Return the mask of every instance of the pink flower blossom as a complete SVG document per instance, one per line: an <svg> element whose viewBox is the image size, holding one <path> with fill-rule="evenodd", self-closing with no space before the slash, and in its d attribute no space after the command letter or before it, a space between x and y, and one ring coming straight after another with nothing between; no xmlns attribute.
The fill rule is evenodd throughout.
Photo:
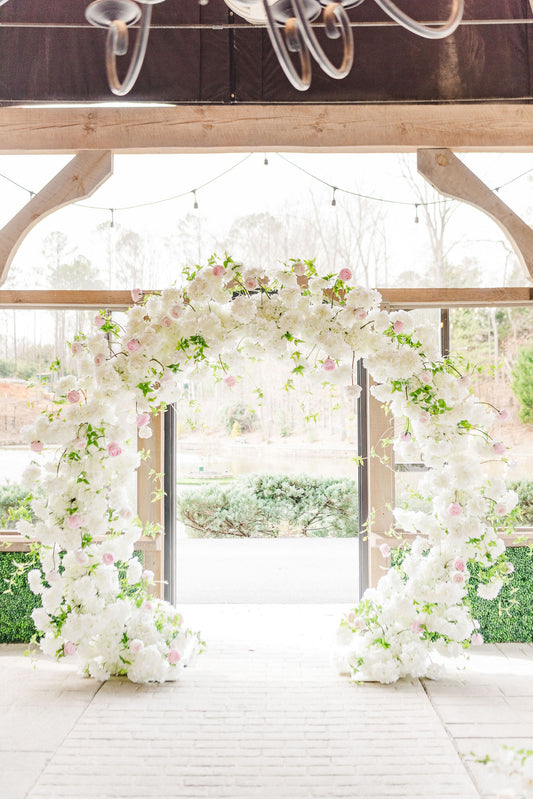
<svg viewBox="0 0 533 799"><path fill-rule="evenodd" d="M507 514L507 510L506 506L502 503L496 503L494 507L494 513L498 516L502 517L506 515Z"/></svg>
<svg viewBox="0 0 533 799"><path fill-rule="evenodd" d="M106 357L104 353L99 353L93 358L94 363L96 366L100 366L105 362L106 358Z"/></svg>
<svg viewBox="0 0 533 799"><path fill-rule="evenodd" d="M75 654L77 650L77 649L76 645L72 642L71 641L67 641L64 645L64 654L67 656L71 656Z"/></svg>
<svg viewBox="0 0 533 799"><path fill-rule="evenodd" d="M178 304L174 304L169 310L169 312L170 316L174 319L178 319L181 315L183 311L183 306Z"/></svg>
<svg viewBox="0 0 533 799"><path fill-rule="evenodd" d="M412 441L412 435L409 431L404 431L400 434L399 438L401 442L407 443Z"/></svg>
<svg viewBox="0 0 533 799"><path fill-rule="evenodd" d="M302 262L298 262L294 264L293 268L293 272L298 276L302 276L306 274L307 269L305 265L306 264L300 263Z"/></svg>
<svg viewBox="0 0 533 799"><path fill-rule="evenodd" d="M136 654L140 652L144 649L144 643L139 639L133 639L130 643L129 647L132 652Z"/></svg>
<svg viewBox="0 0 533 799"><path fill-rule="evenodd" d="M172 664L176 664L181 660L181 656L177 649L171 649L168 654L167 657L168 661Z"/></svg>
<svg viewBox="0 0 533 799"><path fill-rule="evenodd" d="M117 442L111 442L107 447L108 453L110 457L116 457L121 455L122 451L121 447L120 446Z"/></svg>
<svg viewBox="0 0 533 799"><path fill-rule="evenodd" d="M381 555L385 558L389 557L391 553L391 550L390 546L386 543L382 543L379 548L380 550Z"/></svg>
<svg viewBox="0 0 533 799"><path fill-rule="evenodd" d="M154 579L154 572L151 570L145 569L142 573L142 579L148 581L146 582L152 583Z"/></svg>
<svg viewBox="0 0 533 799"><path fill-rule="evenodd" d="M212 272L213 276L218 277L222 277L225 273L226 271L224 266L220 264L217 264L212 267Z"/></svg>
<svg viewBox="0 0 533 799"><path fill-rule="evenodd" d="M105 565L110 565L114 563L114 555L110 552L104 552L102 556L102 563Z"/></svg>
<svg viewBox="0 0 533 799"><path fill-rule="evenodd" d="M30 448L32 452L38 453L42 452L44 444L39 440L35 440L30 443Z"/></svg>
<svg viewBox="0 0 533 799"><path fill-rule="evenodd" d="M368 314L366 310L365 310L361 308L356 310L355 314L355 318L359 321L363 321L367 318Z"/></svg>
<svg viewBox="0 0 533 799"><path fill-rule="evenodd" d="M501 442L495 442L493 445L493 450L496 455L502 455L504 454L506 450L506 445Z"/></svg>
<svg viewBox="0 0 533 799"><path fill-rule="evenodd" d="M509 412L508 410L504 408L505 409L500 410L498 416L501 422L506 421L509 419Z"/></svg>
<svg viewBox="0 0 533 799"><path fill-rule="evenodd" d="M173 324L172 319L168 316L164 316L161 320L161 325L166 328L170 328Z"/></svg>
<svg viewBox="0 0 533 799"><path fill-rule="evenodd" d="M140 288L135 288L131 290L131 297L133 302L135 303L139 302L142 298L143 296L143 292Z"/></svg>
<svg viewBox="0 0 533 799"><path fill-rule="evenodd" d="M342 268L339 272L338 276L341 280L345 282L350 280L352 276L352 271L348 268Z"/></svg>
<svg viewBox="0 0 533 799"><path fill-rule="evenodd" d="M142 413L137 415L136 419L136 423L137 427L142 427L146 425L150 422L150 415L147 413Z"/></svg>
<svg viewBox="0 0 533 799"><path fill-rule="evenodd" d="M183 622L183 616L179 613L177 613L175 618L176 622L178 625L179 627Z"/></svg>
<svg viewBox="0 0 533 799"><path fill-rule="evenodd" d="M128 520L132 518L133 514L131 509L126 507L122 508L119 512L120 517L125 520Z"/></svg>
<svg viewBox="0 0 533 799"><path fill-rule="evenodd" d="M355 619L355 614L354 612L350 612L347 617L347 621L350 623L353 623Z"/></svg>
<svg viewBox="0 0 533 799"><path fill-rule="evenodd" d="M463 387L468 388L470 387L471 383L470 377L467 375L463 375L459 380L460 383Z"/></svg>
<svg viewBox="0 0 533 799"><path fill-rule="evenodd" d="M249 277L245 279L244 283L245 287L248 291L252 291L257 288L257 279L254 277Z"/></svg>
<svg viewBox="0 0 533 799"><path fill-rule="evenodd" d="M465 578L463 573L459 571L455 571L457 572L452 573L452 582L457 584L461 584L463 583Z"/></svg>
<svg viewBox="0 0 533 799"><path fill-rule="evenodd" d="M393 332L397 335L401 334L405 326L404 322L400 320L396 320L393 325Z"/></svg>
<svg viewBox="0 0 533 799"><path fill-rule="evenodd" d="M84 349L83 345L79 342L73 342L71 346L71 351L73 355L78 355L82 353Z"/></svg>
<svg viewBox="0 0 533 799"><path fill-rule="evenodd" d="M75 553L75 559L77 563L81 565L85 565L87 564L89 559L87 553L83 550L85 549L78 549Z"/></svg>
<svg viewBox="0 0 533 799"><path fill-rule="evenodd" d="M73 389L68 392L66 396L68 401L72 404L78 404L81 398L81 394L79 390Z"/></svg>
<svg viewBox="0 0 533 799"><path fill-rule="evenodd" d="M74 513L68 517L67 522L67 526L71 529L77 529L82 526L82 518L80 514Z"/></svg>
<svg viewBox="0 0 533 799"><path fill-rule="evenodd" d="M60 579L60 575L58 571L54 569L52 570L46 574L46 578L47 582L51 584L55 583Z"/></svg>
<svg viewBox="0 0 533 799"><path fill-rule="evenodd" d="M483 644L484 642L483 636L479 633L474 633L471 637L471 644L474 646L478 646Z"/></svg>
<svg viewBox="0 0 533 799"><path fill-rule="evenodd" d="M106 323L106 319L99 314L98 314L94 317L93 321L94 325L99 328L103 327Z"/></svg>
<svg viewBox="0 0 533 799"><path fill-rule="evenodd" d="M326 371L330 372L334 370L335 370L336 366L335 362L332 358L328 357L323 363L323 369Z"/></svg>
<svg viewBox="0 0 533 799"><path fill-rule="evenodd" d="M460 504L456 502L452 502L448 507L448 512L450 516L454 516L455 517L460 515L464 512Z"/></svg>
<svg viewBox="0 0 533 799"><path fill-rule="evenodd" d="M433 380L433 376L432 372L428 370L424 370L419 375L421 382L425 385L431 384L432 380Z"/></svg>
<svg viewBox="0 0 533 799"><path fill-rule="evenodd" d="M411 626L411 630L413 634L418 635L422 632L423 628L422 624L418 621L413 621Z"/></svg>
<svg viewBox="0 0 533 799"><path fill-rule="evenodd" d="M126 344L126 346L127 350L131 353L133 353L137 352L140 348L140 342L136 339L130 339Z"/></svg>
<svg viewBox="0 0 533 799"><path fill-rule="evenodd" d="M150 601L147 601L143 602L142 608L148 612L152 612L153 610L153 605Z"/></svg>
<svg viewBox="0 0 533 799"><path fill-rule="evenodd" d="M418 421L422 424L426 424L430 421L431 417L430 413L427 411L423 411L419 414Z"/></svg>
<svg viewBox="0 0 533 799"><path fill-rule="evenodd" d="M231 388L231 387L235 386L237 382L237 378L233 375L227 375L227 376L223 378L223 382L226 386Z"/></svg>
<svg viewBox="0 0 533 799"><path fill-rule="evenodd" d="M453 566L456 571L462 572L466 569L466 564L464 560L460 557L456 557L453 562Z"/></svg>

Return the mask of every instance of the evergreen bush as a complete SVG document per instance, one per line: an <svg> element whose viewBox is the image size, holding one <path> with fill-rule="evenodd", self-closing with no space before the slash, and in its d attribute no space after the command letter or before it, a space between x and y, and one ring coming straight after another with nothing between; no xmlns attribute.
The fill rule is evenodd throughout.
<svg viewBox="0 0 533 799"><path fill-rule="evenodd" d="M519 413L520 419L525 423L533 423L533 346L528 346L520 349L513 367L511 387L521 406Z"/></svg>
<svg viewBox="0 0 533 799"><path fill-rule="evenodd" d="M178 517L196 537L220 537L227 536L250 537L277 537L282 526L292 532L310 536L355 536L358 532L358 499L356 482L346 479L318 478L307 475L292 476L273 474L263 474L241 478L229 486L211 486L183 493L178 499Z"/></svg>

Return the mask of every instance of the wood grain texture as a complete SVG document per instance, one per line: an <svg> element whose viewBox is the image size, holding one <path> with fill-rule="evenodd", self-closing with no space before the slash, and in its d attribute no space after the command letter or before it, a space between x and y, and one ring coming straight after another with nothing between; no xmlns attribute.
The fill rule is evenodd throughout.
<svg viewBox="0 0 533 799"><path fill-rule="evenodd" d="M113 154L109 151L88 151L79 153L10 220L0 231L0 286L5 282L12 261L20 245L29 232L44 218L58 209L84 198L91 196L113 172Z"/></svg>
<svg viewBox="0 0 533 799"><path fill-rule="evenodd" d="M502 229L512 245L527 276L533 278L533 229L527 224L501 200L499 196L485 184L447 148L428 148L417 151L418 172L442 195L465 202L486 214Z"/></svg>
<svg viewBox="0 0 533 799"><path fill-rule="evenodd" d="M456 151L517 152L533 152L533 106L519 103L492 103L418 104L400 103L383 105L338 104L334 105L314 104L187 105L156 107L11 107L0 108L0 153L60 153L110 149L117 153L177 153L274 151L341 152L408 152L423 147L447 147Z"/></svg>

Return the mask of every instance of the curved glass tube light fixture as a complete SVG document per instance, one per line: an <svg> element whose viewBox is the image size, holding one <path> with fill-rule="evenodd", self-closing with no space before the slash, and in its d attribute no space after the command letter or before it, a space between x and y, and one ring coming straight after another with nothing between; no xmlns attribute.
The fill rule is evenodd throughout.
<svg viewBox="0 0 533 799"><path fill-rule="evenodd" d="M95 0L86 8L85 15L87 20L96 27L107 28L106 47L106 69L109 86L112 92L118 96L124 96L133 88L142 67L146 50L150 28L152 9L152 4L163 0L138 0L146 6L144 14L137 3L132 0ZM116 58L127 53L129 39L128 28L136 23L141 18L141 25L137 35L129 67L122 83L118 76Z"/></svg>
<svg viewBox="0 0 533 799"><path fill-rule="evenodd" d="M322 49L311 26L302 0L291 0L291 4L302 33L305 43L323 71L331 77L337 79L341 79L347 76L352 68L354 55L354 47L353 36L348 16L344 7L340 2L332 2L325 7L323 16L326 35L333 40L342 36L343 46L343 59L340 67L335 67ZM267 0L263 0L263 4L267 4Z"/></svg>
<svg viewBox="0 0 533 799"><path fill-rule="evenodd" d="M408 30L422 37L430 39L441 39L453 33L461 22L464 11L464 0L452 0L452 8L448 20L441 25L437 26L432 26L423 24L416 21L396 6L392 0L375 0L376 3L393 19Z"/></svg>

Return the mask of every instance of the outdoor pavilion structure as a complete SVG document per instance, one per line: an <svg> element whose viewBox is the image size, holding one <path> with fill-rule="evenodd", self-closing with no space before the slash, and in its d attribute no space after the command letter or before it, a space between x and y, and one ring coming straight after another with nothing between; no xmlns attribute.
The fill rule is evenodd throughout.
<svg viewBox="0 0 533 799"><path fill-rule="evenodd" d="M6 4L0 10L0 154L74 154L73 160L0 231L0 285L4 282L15 252L28 231L46 214L92 193L112 172L113 154L245 152L418 152L419 171L444 194L464 200L489 214L505 230L524 268L524 287L484 289L382 289L383 302L390 308L432 307L442 309L444 351L446 347L446 310L454 306L533 305L533 232L461 163L454 152L533 152L533 12L528 0L467 0L464 21L452 36L439 42L421 40L387 21L376 7L350 10L357 46L355 66L344 82L319 74L305 96L288 85L271 50L264 30L246 26L219 0L200 7L195 0L163 4L158 26L154 26L143 69L127 103L110 102L103 64L103 33L91 28L83 17L84 3L26 1ZM168 494L173 480L165 419L158 420L150 462L145 462L137 474L140 519L162 523L166 530L165 540L145 541L146 565L154 569L160 588L166 579L166 598L174 600L172 515L161 502L150 503L149 471L166 472ZM383 564L379 551L380 536L390 527L394 493L394 473L378 459L367 458L361 472L362 521L370 521L368 542L361 537L361 588L375 582ZM132 301L127 292L0 291L0 308L88 308L125 309ZM365 389L361 397L360 454L364 457L373 449L393 464L391 445L383 443L389 423L361 373ZM423 18L428 2L406 0L401 6L414 17ZM40 69L24 70L17 55L31 50ZM3 536L4 546L24 548L27 544L11 534ZM435 19L448 13L448 2L434 2Z"/></svg>

